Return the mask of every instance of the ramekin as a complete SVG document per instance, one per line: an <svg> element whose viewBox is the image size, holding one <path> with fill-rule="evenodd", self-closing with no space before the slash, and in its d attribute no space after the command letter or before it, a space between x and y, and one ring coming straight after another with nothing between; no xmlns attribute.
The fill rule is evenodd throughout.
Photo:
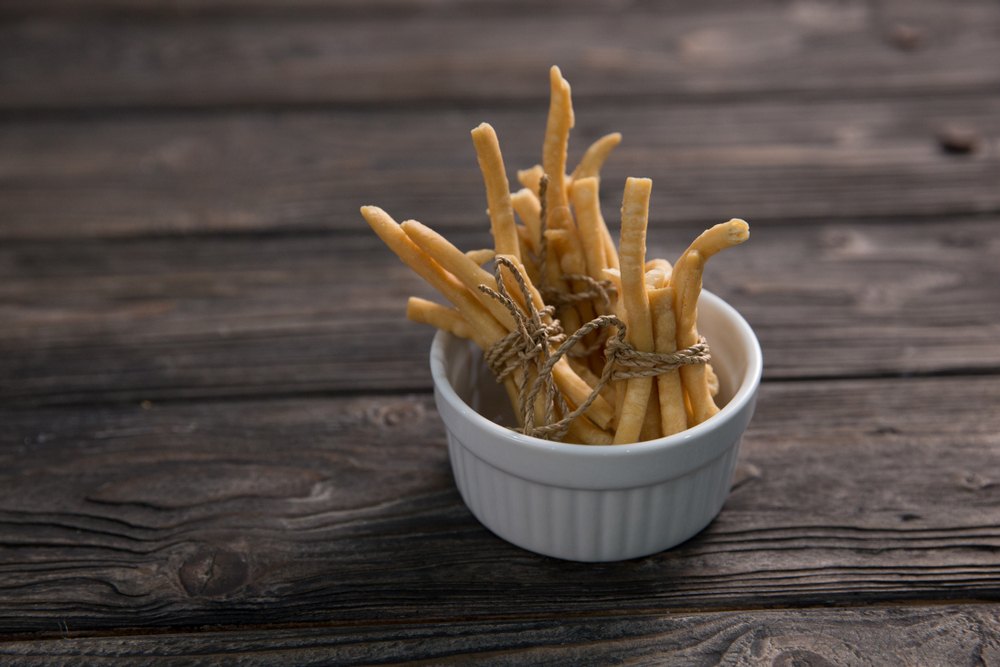
<svg viewBox="0 0 1000 667"><path fill-rule="evenodd" d="M479 414L470 404L477 393L497 384L482 367L480 351L471 343L440 331L433 341L430 358L437 407L446 428L450 460L456 484L467 507L485 527L509 542L536 553L572 561L599 562L637 558L665 550L687 540L705 528L720 511L729 492L741 438L752 416L762 371L762 352L753 330L737 311L718 297L704 290L699 301L699 330L711 346L713 368L720 379L722 411L705 422L676 435L630 445L592 446L552 442L519 434Z"/></svg>

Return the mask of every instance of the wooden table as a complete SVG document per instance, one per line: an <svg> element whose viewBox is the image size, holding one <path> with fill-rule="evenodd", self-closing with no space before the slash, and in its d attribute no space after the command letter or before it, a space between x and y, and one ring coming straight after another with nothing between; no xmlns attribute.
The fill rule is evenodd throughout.
<svg viewBox="0 0 1000 667"><path fill-rule="evenodd" d="M6 0L0 17L0 664L133 663L154 654L181 662L383 663L407 659L574 664L630 662L825 664L998 664L1000 653L1000 7L993 0L884 2L638 3L406 0L365 1ZM746 436L732 493L716 522L677 549L635 561L595 565L562 562L527 553L494 537L468 513L453 485L426 362L431 331L404 321L406 295L430 295L363 225L357 206L377 202L401 218L418 217L469 249L489 244L483 192L467 130L486 119L497 127L511 169L538 161L546 107L547 67L557 62L572 82L578 111L571 160L596 136L621 129L626 140L604 171L605 215L614 222L625 176L654 178L650 254L672 257L704 226L738 215L752 222L753 240L710 269L705 285L741 309L759 334L767 361L757 414Z"/></svg>

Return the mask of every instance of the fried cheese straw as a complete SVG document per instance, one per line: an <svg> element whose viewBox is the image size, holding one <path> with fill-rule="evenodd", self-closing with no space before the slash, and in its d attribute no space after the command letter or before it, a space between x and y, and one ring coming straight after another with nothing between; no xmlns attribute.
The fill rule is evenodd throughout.
<svg viewBox="0 0 1000 667"><path fill-rule="evenodd" d="M749 225L741 219L732 219L727 222L716 225L704 232L695 239L674 265L670 283L674 290L674 308L677 321L676 344L679 350L696 344L699 339L697 328L697 302L701 289L705 261L722 250L745 242L749 237ZM719 411L712 397L705 365L684 365L680 370L683 387L691 408L691 427L708 419Z"/></svg>
<svg viewBox="0 0 1000 667"><path fill-rule="evenodd" d="M523 188L511 195L511 202L515 211L529 233L531 247L533 254L537 255L540 251L541 217L541 205L536 193L527 188Z"/></svg>
<svg viewBox="0 0 1000 667"><path fill-rule="evenodd" d="M606 257L604 238L602 228L606 228L601 213L598 192L599 182L597 176L587 176L575 181L571 190L571 198L576 217L577 228L580 234L586 262L586 274L598 281L604 280L603 270L608 268Z"/></svg>
<svg viewBox="0 0 1000 667"><path fill-rule="evenodd" d="M509 185L497 136L493 127L486 123L482 123L471 132L487 195L490 221L497 254L512 255L520 260L520 247L516 229Z"/></svg>
<svg viewBox="0 0 1000 667"><path fill-rule="evenodd" d="M656 377L655 381L657 391L660 423L662 435L666 437L687 429L687 419L682 386L679 371L675 369L666 372ZM658 353L671 353L676 351L676 321L674 311L674 288L667 286L648 291L648 296L653 318L654 338L654 351Z"/></svg>
<svg viewBox="0 0 1000 667"><path fill-rule="evenodd" d="M582 178L599 177L601 168L609 155L621 142L622 136L619 132L614 132L600 138L587 149L579 164L574 170L571 176L572 187L576 187L576 183Z"/></svg>
<svg viewBox="0 0 1000 667"><path fill-rule="evenodd" d="M562 76L558 66L550 68L550 105L545 137L543 143L543 169L549 180L545 191L546 225L548 229L571 231L565 249L555 253L560 267L577 267L565 273L586 273L584 252L569 205L566 170L569 135L575 122L570 85ZM561 318L566 324L568 330L575 330L583 323L592 319L595 315L593 307L587 300L564 306L560 311ZM587 285L574 282L572 292L584 291ZM557 282L548 284L557 289L565 282L561 279Z"/></svg>
<svg viewBox="0 0 1000 667"><path fill-rule="evenodd" d="M517 174L517 178L520 184L525 188L537 195L539 191L540 182L544 173L544 168L537 164L528 169L522 170L518 170Z"/></svg>
<svg viewBox="0 0 1000 667"><path fill-rule="evenodd" d="M550 224L563 222L560 210L569 208L566 185L566 165L569 134L575 123L569 83L562 77L560 69L555 65L550 70L550 105L542 152L543 156L542 167L549 180L546 192L546 206L551 219Z"/></svg>
<svg viewBox="0 0 1000 667"><path fill-rule="evenodd" d="M466 251L466 256L473 260L476 264L481 266L486 263L492 261L495 255L495 250L487 248L485 249L478 249Z"/></svg>
<svg viewBox="0 0 1000 667"><path fill-rule="evenodd" d="M422 298L412 296L408 298L406 314L411 321L430 325L449 332L458 337L468 339L473 339L475 335L468 323L462 316L460 311Z"/></svg>
<svg viewBox="0 0 1000 667"><path fill-rule="evenodd" d="M644 272L649 203L652 184L649 178L627 178L622 207L622 225L620 249L621 269L621 296L626 316L628 342L639 351L652 352L654 347L653 335ZM627 379L625 392L614 440L615 444L638 442L647 409L652 386L652 377L636 377Z"/></svg>

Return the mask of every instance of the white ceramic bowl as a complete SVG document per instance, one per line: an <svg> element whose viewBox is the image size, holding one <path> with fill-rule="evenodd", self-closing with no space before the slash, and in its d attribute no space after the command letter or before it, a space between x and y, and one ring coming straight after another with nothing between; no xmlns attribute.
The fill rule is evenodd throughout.
<svg viewBox="0 0 1000 667"><path fill-rule="evenodd" d="M516 433L481 415L510 420L506 395L482 364L480 351L471 343L440 331L434 339L430 358L437 406L446 427L450 459L457 486L467 507L488 529L515 545L541 554L576 561L613 561L645 556L675 546L701 531L720 511L729 491L741 437L751 419L762 370L762 352L752 329L736 310L710 292L703 292L699 302L699 329L711 346L713 368L719 377L721 411L709 420L682 433L633 445L593 446L552 442Z"/></svg>

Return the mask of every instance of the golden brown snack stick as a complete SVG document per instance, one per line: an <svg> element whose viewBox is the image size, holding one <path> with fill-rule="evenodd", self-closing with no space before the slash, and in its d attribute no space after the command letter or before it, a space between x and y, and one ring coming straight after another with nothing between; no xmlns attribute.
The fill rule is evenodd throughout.
<svg viewBox="0 0 1000 667"><path fill-rule="evenodd" d="M678 267L684 270L674 272L671 283L675 290L675 306L677 325L677 348L687 347L696 343L699 338L695 324L697 316L697 300L701 290L701 278L704 266L704 259L697 250L690 250L684 253L684 264L678 263ZM711 396L705 373L704 365L683 366L680 371L684 391L689 403L690 412L688 422L691 427L708 419L719 411Z"/></svg>
<svg viewBox="0 0 1000 667"><path fill-rule="evenodd" d="M658 397L654 381L654 385L649 396L642 426L639 437L640 442L656 439L662 436L661 430L659 410Z"/></svg>
<svg viewBox="0 0 1000 667"><path fill-rule="evenodd" d="M713 399L718 395L720 388L719 379L712 366L710 363L706 363L705 366L706 379L710 393Z"/></svg>
<svg viewBox="0 0 1000 667"><path fill-rule="evenodd" d="M557 256L562 256L564 253L569 251L571 232L567 229L547 229L544 233L547 244L552 245L555 249ZM560 270L565 273L570 272L560 260Z"/></svg>
<svg viewBox="0 0 1000 667"><path fill-rule="evenodd" d="M701 233L690 245L685 252L698 251L703 260L707 261L711 257L722 250L745 242L749 237L749 225L743 220L734 218L724 223L717 224ZM683 254L674 267L675 272L679 271L680 266L685 258Z"/></svg>
<svg viewBox="0 0 1000 667"><path fill-rule="evenodd" d="M599 178L601 168L609 155L621 142L622 136L618 131L606 135L595 141L586 151L580 162L572 174L573 187L576 187L576 183L581 179L590 177Z"/></svg>
<svg viewBox="0 0 1000 667"><path fill-rule="evenodd" d="M611 281L618 293L621 294L621 271L617 268L609 268L602 270L602 278Z"/></svg>
<svg viewBox="0 0 1000 667"><path fill-rule="evenodd" d="M533 254L537 255L539 253L541 234L541 205L536 193L527 188L523 188L512 195L512 205L518 216L530 233Z"/></svg>
<svg viewBox="0 0 1000 667"><path fill-rule="evenodd" d="M573 231L566 254L572 255L568 262L579 269L573 273L582 273L586 272L584 255L576 231L569 205L565 173L569 135L574 123L570 85L562 76L558 66L550 68L550 81L551 97L545 137L543 144L543 168L549 179L545 194L546 216L546 228L551 229L568 229ZM589 321L594 315L593 306L587 302L579 302L575 307L569 306L559 310L567 330L574 330L583 322ZM587 288L582 284L575 284L572 291L580 291ZM559 262L563 261L563 253L557 253ZM579 314L575 317L570 314L574 310Z"/></svg>
<svg viewBox="0 0 1000 667"><path fill-rule="evenodd" d="M687 429L687 417L684 405L684 397L679 370L673 370L656 377L656 388L659 399L659 413L662 435L668 436ZM676 322L674 312L674 289L668 286L649 291L649 302L653 317L654 335L654 350L658 353L670 353L676 351Z"/></svg>
<svg viewBox="0 0 1000 667"><path fill-rule="evenodd" d="M476 264L480 266L488 262L492 261L495 255L495 250L486 248L488 249L480 249L470 250L465 252L466 256Z"/></svg>
<svg viewBox="0 0 1000 667"><path fill-rule="evenodd" d="M608 267L605 256L605 243L602 229L606 228L601 214L598 193L598 180L593 177L585 177L575 181L571 193L572 204L575 212L577 226L586 262L587 275L597 280L604 280L603 270Z"/></svg>
<svg viewBox="0 0 1000 667"><path fill-rule="evenodd" d="M519 170L517 173L517 178L520 184L537 196L539 189L541 179L544 173L543 167L537 164L526 170Z"/></svg>
<svg viewBox="0 0 1000 667"><path fill-rule="evenodd" d="M419 248L384 210L374 206L362 206L361 212L366 221L389 248L410 268L456 306L470 326L474 342L485 351L506 334L506 330L477 300L456 277L446 271ZM517 405L518 395L515 378L508 377L503 384L513 407Z"/></svg>
<svg viewBox="0 0 1000 667"><path fill-rule="evenodd" d="M662 270L654 268L655 269L649 269L645 271L644 278L646 284L647 290L657 289L664 285L666 278Z"/></svg>
<svg viewBox="0 0 1000 667"><path fill-rule="evenodd" d="M464 286L473 298L479 302L505 329L504 334L514 329L516 325L509 311L501 304L477 288L483 283L494 290L498 289L494 275L483 269L440 234L415 220L406 220L400 226L406 236L438 264L457 278Z"/></svg>
<svg viewBox="0 0 1000 667"><path fill-rule="evenodd" d="M728 222L715 225L698 236L675 264L670 284L675 288L675 313L677 321L677 348L682 349L698 343L697 320L697 302L701 289L705 261L719 251L745 242L749 237L749 227L744 220L732 219ZM690 402L692 414L692 426L704 421L719 411L712 398L704 365L683 366L681 371L682 384Z"/></svg>
<svg viewBox="0 0 1000 667"><path fill-rule="evenodd" d="M644 268L649 271L654 269L660 271L669 281L669 278L672 273L673 268L669 261L661 258L655 258L647 261Z"/></svg>
<svg viewBox="0 0 1000 667"><path fill-rule="evenodd" d="M537 251L533 246L533 242L530 230L526 227L518 224L517 229L521 250L521 256L526 257L537 256ZM530 282L535 283L541 282L537 264L533 261L529 261L522 265Z"/></svg>
<svg viewBox="0 0 1000 667"><path fill-rule="evenodd" d="M644 276L644 271L649 202L652 182L645 178L627 178L622 205L621 263L622 300L627 317L627 340L639 351L652 352L654 347L653 333ZM633 443L638 440L648 404L652 386L652 377L639 377L627 379L625 395L614 440L615 444Z"/></svg>
<svg viewBox="0 0 1000 667"><path fill-rule="evenodd" d="M605 224L602 231L604 238L605 260L609 268L620 269L620 261L619 254L609 230Z"/></svg>
<svg viewBox="0 0 1000 667"><path fill-rule="evenodd" d="M589 385L592 390L599 382L599 377L596 372L587 366L582 358L569 358L569 363L574 372ZM607 383L601 389L599 393L610 404L614 404L615 396L612 383ZM600 355L601 367L603 371L604 358L602 353L595 353Z"/></svg>
<svg viewBox="0 0 1000 667"><path fill-rule="evenodd" d="M412 241L403 229L383 210L374 206L365 206L360 209L363 216L375 232L400 259L459 309L477 335L476 343L483 342L487 347L507 333L506 328L492 316L455 276L448 272Z"/></svg>
<svg viewBox="0 0 1000 667"><path fill-rule="evenodd" d="M516 231L509 185L496 133L490 124L482 123L471 132L487 195L492 232L497 254L513 255L520 258L520 248Z"/></svg>
<svg viewBox="0 0 1000 667"><path fill-rule="evenodd" d="M449 332L458 337L468 339L474 339L474 333L457 309L448 307L422 298L412 296L408 298L406 314L411 321L430 325Z"/></svg>
<svg viewBox="0 0 1000 667"><path fill-rule="evenodd" d="M546 244L546 261L544 266L545 276L544 284L551 289L567 292L566 282L562 277L562 271L559 256L554 245ZM557 308L557 315L563 325L564 331L572 332L577 330L582 324L577 310L570 305L562 305Z"/></svg>
<svg viewBox="0 0 1000 667"><path fill-rule="evenodd" d="M567 150L570 131L574 125L574 117L569 83L563 78L557 65L550 68L550 104L543 146L542 166L549 179L546 194L546 206L550 217L549 226L555 228L561 221L558 210L569 206L566 189L566 170Z"/></svg>
<svg viewBox="0 0 1000 667"><path fill-rule="evenodd" d="M611 445L614 437L608 432L599 428L583 415L570 423L568 430L564 441L587 445Z"/></svg>

